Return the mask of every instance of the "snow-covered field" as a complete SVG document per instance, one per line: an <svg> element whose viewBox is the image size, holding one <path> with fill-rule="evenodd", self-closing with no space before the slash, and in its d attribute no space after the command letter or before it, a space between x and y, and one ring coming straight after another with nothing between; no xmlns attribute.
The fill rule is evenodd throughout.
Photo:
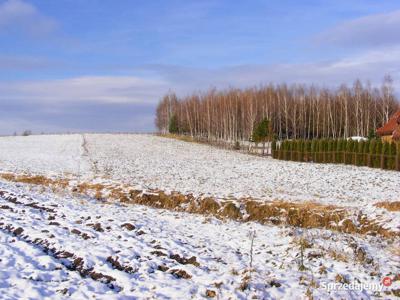
<svg viewBox="0 0 400 300"><path fill-rule="evenodd" d="M45 135L47 136L9 137L0 137L0 166L1 172L30 173L43 174L47 176L68 176L72 174L76 175L81 170L90 170L89 166L85 165L86 160L82 159L82 145L83 139L81 135Z"/></svg>
<svg viewBox="0 0 400 300"><path fill-rule="evenodd" d="M257 157L214 148L209 146L178 141L150 135L98 135L82 135L12 137L0 139L0 168L2 172L10 171L49 175L55 174L61 176L72 174L90 179L96 176L129 184L168 191L176 191L187 194L214 196L218 198L239 198L248 196L259 199L274 200L281 199L287 201L316 201L329 204L340 204L348 206L360 206L378 201L393 201L400 200L400 176L398 172L361 167L327 164L318 164L289 162Z"/></svg>
<svg viewBox="0 0 400 300"><path fill-rule="evenodd" d="M389 287L380 285L384 275L394 279L400 271L400 240L396 238L384 238L379 236L353 235L318 229L307 229L219 220L212 217L164 210L110 201L101 201L69 191L57 191L41 186L10 182L0 179L0 298L11 299L71 298L76 299L197 299L214 297L219 299L305 299L312 296L317 299L365 299L379 297L390 300L400 293L400 278ZM113 182L144 189L153 189L236 200L246 197L262 200L309 201L363 210L373 217L384 217L389 228L400 230L400 212L389 212L372 205L379 201L400 201L400 174L395 172L348 166L296 163L255 157L196 144L147 135L55 135L0 138L0 173L39 174L53 178L66 178L83 182ZM344 290L340 283L350 283L363 289ZM334 290L329 290L328 284L337 284Z"/></svg>
<svg viewBox="0 0 400 300"><path fill-rule="evenodd" d="M120 136L116 135L92 135L87 137L89 153L91 158L96 164L101 174L108 174L111 178L129 183L144 184L150 187L165 190L173 190L185 193L204 194L221 198L230 196L237 198L249 196L262 199L304 200L358 206L369 201L380 200L400 200L400 175L396 172L391 172L359 167L324 164L297 163L257 157L216 149L210 146L195 144L153 136L135 135Z"/></svg>
<svg viewBox="0 0 400 300"><path fill-rule="evenodd" d="M316 299L359 297L368 298L375 294L385 295L386 287L378 287L382 276L392 274L400 268L400 256L394 252L398 244L372 237L366 239L320 230L304 230L248 223L224 222L204 216L158 210L141 206L123 205L116 203L100 203L96 200L77 197L55 195L35 188L2 182L0 186L0 238L2 243L0 249L0 279L3 299L40 299L46 296L57 298L71 297L75 299L91 298L112 299L124 299L130 297L157 299L200 299L213 292L221 299L262 299L303 299L310 292ZM339 283L343 282L376 285L377 291L327 291L328 283ZM243 290L243 285L249 272L252 234L255 231L251 277L247 279L249 287ZM301 237L305 241L303 265L306 269L301 272ZM89 272L95 272L100 279L92 280ZM77 258L82 258L82 265L77 264ZM80 276L85 270L89 270L86 276Z"/></svg>

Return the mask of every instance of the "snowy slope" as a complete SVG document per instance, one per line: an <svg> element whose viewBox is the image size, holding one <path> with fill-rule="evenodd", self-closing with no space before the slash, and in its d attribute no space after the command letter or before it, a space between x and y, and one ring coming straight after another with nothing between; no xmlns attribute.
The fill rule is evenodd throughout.
<svg viewBox="0 0 400 300"><path fill-rule="evenodd" d="M315 201L323 203L338 204L349 206L361 206L375 201L394 200L400 200L400 173L393 171L387 171L361 167L327 164L317 164L280 161L267 158L256 157L218 149L204 145L190 143L153 136L139 135L87 135L87 141L91 160L96 164L97 173L113 179L131 184L139 184L166 191L170 190L199 195L208 195L220 198L238 198L250 196L254 198L272 200L281 199L287 201Z"/></svg>
<svg viewBox="0 0 400 300"><path fill-rule="evenodd" d="M81 172L90 170L89 166L85 164L86 161L81 159L82 155L82 146L83 140L81 135L43 135L43 136L11 137L0 137L0 168L1 172L29 173L43 174L47 176L67 176Z"/></svg>
<svg viewBox="0 0 400 300"><path fill-rule="evenodd" d="M0 179L0 299L62 299L66 298L79 299L200 299L213 296L218 299L305 299L311 295L316 299L372 299L379 297L394 299L394 291L400 288L400 279L390 287L384 287L380 284L384 275L394 278L400 267L400 242L397 237L385 238L381 236L351 235L325 230L222 221L211 217L157 209L136 205L94 199L77 194L73 187L80 183L99 183L123 189L174 191L197 196L210 196L238 201L247 196L260 200L309 201L340 206L352 211L355 218L360 213L394 231L400 231L400 211L391 212L373 205L379 201L398 201L400 193L400 177L398 172L339 165L310 164L272 160L149 135L73 135L17 137L0 138L0 173L40 175L51 178L67 178L70 185L63 190L42 186L8 182ZM365 288L354 291L342 290L328 291L325 286L332 283L373 284L376 290ZM253 248L251 252L251 234L255 234Z"/></svg>
<svg viewBox="0 0 400 300"><path fill-rule="evenodd" d="M96 200L67 196L61 196L23 185L0 182L0 257L0 284L2 299L43 298L61 299L70 296L74 299L90 298L103 299L129 299L135 297L142 299L201 299L213 292L221 299L305 299L310 293L317 299L363 298L368 299L378 294L390 299L394 297L383 293L389 289L384 287L381 292L367 291L328 291L323 288L324 283L335 282L338 274L349 282L362 282L366 284L378 284L383 276L393 274L400 268L400 256L394 256L391 251L400 245L392 241L385 241L373 237L363 238L317 230L300 231L289 228L248 223L225 222L202 216L158 210L140 206L124 206L118 203L100 203ZM255 232L253 251L252 273L246 289L241 290L250 264L251 232ZM300 238L304 238L308 245L304 249L304 270L300 272ZM91 278L90 272L96 273L95 280ZM81 266L76 262L77 257L82 260Z"/></svg>
<svg viewBox="0 0 400 300"><path fill-rule="evenodd" d="M207 146L148 135L98 135L67 135L16 137L0 138L0 172L7 172L41 174L46 176L83 177L88 180L94 177L106 178L123 183L168 191L177 191L185 194L206 195L221 198L233 198L250 197L268 200L309 201L358 207L378 201L394 201L400 199L400 176L398 172L351 166L289 162L251 156L222 150Z"/></svg>

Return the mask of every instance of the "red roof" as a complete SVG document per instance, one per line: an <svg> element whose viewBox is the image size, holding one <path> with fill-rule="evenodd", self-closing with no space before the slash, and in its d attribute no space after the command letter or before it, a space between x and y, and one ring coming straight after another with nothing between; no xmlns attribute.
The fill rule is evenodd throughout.
<svg viewBox="0 0 400 300"><path fill-rule="evenodd" d="M377 128L377 133L379 136L392 135L394 137L400 136L400 110L396 112L384 126L378 129Z"/></svg>

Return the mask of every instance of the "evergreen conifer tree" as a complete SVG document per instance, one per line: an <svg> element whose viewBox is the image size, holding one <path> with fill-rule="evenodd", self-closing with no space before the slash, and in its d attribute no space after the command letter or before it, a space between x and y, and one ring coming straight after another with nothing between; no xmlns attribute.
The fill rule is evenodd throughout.
<svg viewBox="0 0 400 300"><path fill-rule="evenodd" d="M305 145L305 141L301 139L300 141L299 139L299 152L298 161L303 162L304 160Z"/></svg>
<svg viewBox="0 0 400 300"><path fill-rule="evenodd" d="M270 128L270 123L268 119L264 118L261 122L257 124L254 128L252 136L252 140L257 144L262 142L263 146L262 155L264 155L265 149L265 144L270 138L270 133L271 135Z"/></svg>
<svg viewBox="0 0 400 300"><path fill-rule="evenodd" d="M390 152L390 143L386 141L386 142L383 143L382 150L381 167L383 169L389 169L390 162L388 158L389 158Z"/></svg>
<svg viewBox="0 0 400 300"><path fill-rule="evenodd" d="M333 139L332 142L332 150L331 159L332 163L337 163L337 153L338 141L337 139Z"/></svg>
<svg viewBox="0 0 400 300"><path fill-rule="evenodd" d="M361 166L363 165L363 161L364 147L365 144L363 140L362 140L358 142L356 152L356 164L357 166Z"/></svg>
<svg viewBox="0 0 400 300"><path fill-rule="evenodd" d="M370 140L366 140L368 141L365 141L364 145L364 149L363 154L364 152L363 159L363 166L368 166L368 159L370 148Z"/></svg>
<svg viewBox="0 0 400 300"><path fill-rule="evenodd" d="M271 154L274 159L278 158L277 157L277 144L275 138L271 143Z"/></svg>
<svg viewBox="0 0 400 300"><path fill-rule="evenodd" d="M390 170L395 170L396 168L396 144L395 142L391 142L389 148L389 154L388 161L389 161L388 165Z"/></svg>
<svg viewBox="0 0 400 300"><path fill-rule="evenodd" d="M317 162L317 158L316 160L317 154L317 140L315 139L313 139L311 143L311 152L312 160L313 162Z"/></svg>
<svg viewBox="0 0 400 300"><path fill-rule="evenodd" d="M341 158L343 164L346 163L346 155L347 145L347 141L346 139L342 139L342 143L341 150L342 153Z"/></svg>
<svg viewBox="0 0 400 300"><path fill-rule="evenodd" d="M400 142L397 142L396 145L396 170L399 171L400 171Z"/></svg>
<svg viewBox="0 0 400 300"><path fill-rule="evenodd" d="M371 139L369 145L369 154L368 165L369 167L373 167L375 166L376 152L376 148L377 140L375 139Z"/></svg>
<svg viewBox="0 0 400 300"><path fill-rule="evenodd" d="M177 134L179 133L178 120L176 115L175 114L173 115L172 116L169 121L169 133L173 134Z"/></svg>
<svg viewBox="0 0 400 300"><path fill-rule="evenodd" d="M380 168L381 166L381 159L383 147L382 141L378 139L376 142L375 152L374 167L376 168Z"/></svg>

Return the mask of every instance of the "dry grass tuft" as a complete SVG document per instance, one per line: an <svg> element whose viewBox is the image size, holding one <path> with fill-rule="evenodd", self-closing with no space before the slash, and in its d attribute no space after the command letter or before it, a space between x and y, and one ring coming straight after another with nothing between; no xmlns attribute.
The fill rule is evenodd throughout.
<svg viewBox="0 0 400 300"><path fill-rule="evenodd" d="M335 282L344 284L348 284L350 283L348 277L342 274L337 273L339 274L336 274L335 278Z"/></svg>
<svg viewBox="0 0 400 300"><path fill-rule="evenodd" d="M0 174L0 177L6 180L16 182L29 184L40 185L48 187L56 187L63 188L65 189L69 184L69 180L65 179L51 179L41 175L32 175L34 176L26 175L16 175L8 173L4 173L6 174Z"/></svg>
<svg viewBox="0 0 400 300"><path fill-rule="evenodd" d="M242 279L242 280L239 286L239 290L244 291L248 289L249 289L250 285L250 283L251 277L249 275L245 275Z"/></svg>
<svg viewBox="0 0 400 300"><path fill-rule="evenodd" d="M349 260L349 259L344 253L336 251L337 250L330 250L328 253L329 256L331 257L335 260L341 262L348 262Z"/></svg>
<svg viewBox="0 0 400 300"><path fill-rule="evenodd" d="M338 229L340 221L346 218L347 214L345 209L330 205L324 205L310 202L300 203L296 203L281 201L275 201L267 203L250 200L246 202L246 210L249 215L248 220L252 221L269 222L276 224L286 224L297 227L308 228L317 228Z"/></svg>
<svg viewBox="0 0 400 300"><path fill-rule="evenodd" d="M389 211L396 211L400 212L400 201L396 201L392 202L385 201L383 202L379 202L375 204L376 207L383 208Z"/></svg>
<svg viewBox="0 0 400 300"><path fill-rule="evenodd" d="M225 202L227 203L223 203L223 208L221 212L221 215L224 217L235 220L242 219L242 215L239 208L233 203L231 202Z"/></svg>
<svg viewBox="0 0 400 300"><path fill-rule="evenodd" d="M77 188L78 192L84 194L88 192L89 191L100 192L104 190L105 188L105 186L101 184L97 184L81 183L82 184L78 184Z"/></svg>

